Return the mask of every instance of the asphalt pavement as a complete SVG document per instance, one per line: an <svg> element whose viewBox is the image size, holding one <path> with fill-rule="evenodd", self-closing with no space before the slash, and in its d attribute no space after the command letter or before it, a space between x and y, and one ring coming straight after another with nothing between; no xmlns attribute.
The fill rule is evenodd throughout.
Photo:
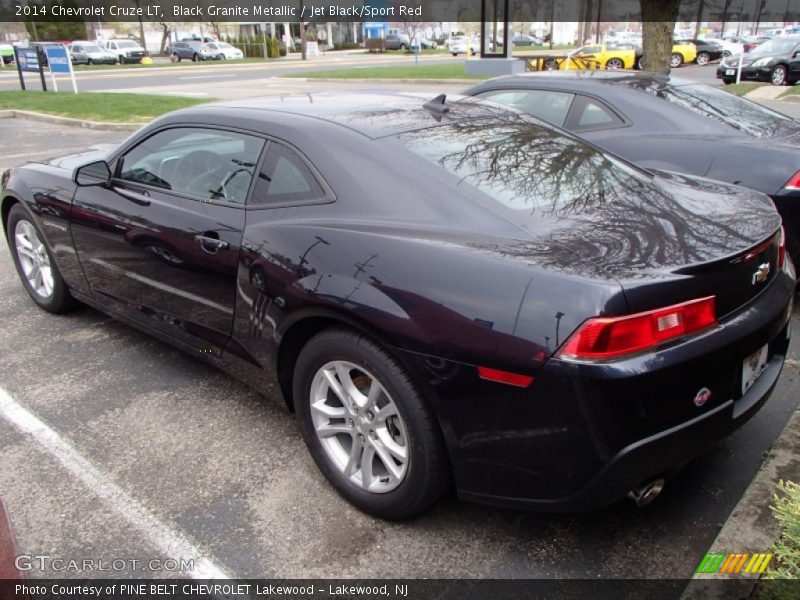
<svg viewBox="0 0 800 600"><path fill-rule="evenodd" d="M464 503L450 497L423 516L409 523L389 523L366 516L341 499L320 475L305 448L295 422L273 390L252 390L197 359L86 307L59 317L40 311L27 296L16 276L7 247L0 247L0 405L5 406L0 422L0 487L23 554L70 559L121 560L113 576L154 576L221 573L242 577L600 577L689 578L761 464L762 458L783 428L800 400L800 346L793 340L790 359L769 402L749 423L693 462L668 483L659 500L640 510L627 500L592 514L557 515L503 510ZM120 141L126 134L85 130L10 119L0 120L0 139L9 140L0 154L0 168L98 143ZM40 561L45 569L31 571L32 577L109 575L101 572L56 571L52 561ZM194 559L194 570L158 571L149 559ZM796 332L800 312L793 317Z"/></svg>

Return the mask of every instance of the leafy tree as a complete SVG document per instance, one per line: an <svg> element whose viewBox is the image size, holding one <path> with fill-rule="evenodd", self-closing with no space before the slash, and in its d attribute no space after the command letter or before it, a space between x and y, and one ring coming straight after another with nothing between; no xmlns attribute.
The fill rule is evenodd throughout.
<svg viewBox="0 0 800 600"><path fill-rule="evenodd" d="M29 21L25 22L26 31L33 41L55 41L79 39L86 37L86 30L84 21L76 17L74 21L64 21L52 16L52 7L59 5L69 8L79 8L75 0L41 0L37 2L31 2L30 6L47 7L46 16L38 17L36 22Z"/></svg>

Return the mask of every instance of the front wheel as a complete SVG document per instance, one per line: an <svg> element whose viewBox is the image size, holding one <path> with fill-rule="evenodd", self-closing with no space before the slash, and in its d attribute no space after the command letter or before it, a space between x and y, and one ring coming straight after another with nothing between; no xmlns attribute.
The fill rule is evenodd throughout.
<svg viewBox="0 0 800 600"><path fill-rule="evenodd" d="M787 81L787 71L786 67L782 65L777 65L773 70L770 76L770 80L772 85L779 86L785 85Z"/></svg>
<svg viewBox="0 0 800 600"><path fill-rule="evenodd" d="M676 68L680 67L683 62L683 56L677 53L673 53L671 56L670 63L671 68Z"/></svg>
<svg viewBox="0 0 800 600"><path fill-rule="evenodd" d="M194 55L193 53L192 60L193 62L197 62L199 57L197 53L195 53Z"/></svg>
<svg viewBox="0 0 800 600"><path fill-rule="evenodd" d="M723 79L722 77L723 84L728 85L730 85L734 83L735 81L734 79L725 77Z"/></svg>
<svg viewBox="0 0 800 600"><path fill-rule="evenodd" d="M86 64L88 65L86 66L91 66L95 63L94 62L92 59L88 59Z"/></svg>
<svg viewBox="0 0 800 600"><path fill-rule="evenodd" d="M697 55L696 59L696 63L701 66L707 65L710 61L710 54L706 52L702 52Z"/></svg>
<svg viewBox="0 0 800 600"><path fill-rule="evenodd" d="M71 297L57 266L43 240L44 239L31 217L20 204L16 204L10 209L7 228L9 245L17 272L29 296L43 309L53 313L61 313L72 307L76 301Z"/></svg>
<svg viewBox="0 0 800 600"><path fill-rule="evenodd" d="M622 59L616 58L612 58L607 61L606 65L606 69L613 70L624 69L624 63Z"/></svg>
<svg viewBox="0 0 800 600"><path fill-rule="evenodd" d="M449 468L441 433L430 408L402 366L375 342L351 330L332 328L319 333L306 344L298 358L294 373L293 390L295 409L308 448L323 474L342 496L365 512L383 518L397 520L411 518L425 511L441 498L449 483Z"/></svg>

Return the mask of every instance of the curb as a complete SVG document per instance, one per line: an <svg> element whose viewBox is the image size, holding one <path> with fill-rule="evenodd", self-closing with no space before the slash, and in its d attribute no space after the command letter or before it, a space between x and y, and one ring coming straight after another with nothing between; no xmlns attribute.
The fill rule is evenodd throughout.
<svg viewBox="0 0 800 600"><path fill-rule="evenodd" d="M800 446L800 406L792 415L786 426L769 451L759 471L724 524L708 552L768 552L781 533L781 527L773 517L770 509L776 489L776 484L780 479L800 481L800 462L797 457ZM715 574L699 574L695 573L682 594L681 600L749 598L760 579L756 576ZM797 361L787 360L786 368L797 369L799 365Z"/></svg>
<svg viewBox="0 0 800 600"><path fill-rule="evenodd" d="M362 78L358 79L354 78L341 78L309 77L305 78L293 77L276 77L276 78L306 82L343 83L367 83L416 84L420 85L431 84L439 85L446 84L457 84L462 85L479 83L482 79L403 79L381 78Z"/></svg>
<svg viewBox="0 0 800 600"><path fill-rule="evenodd" d="M7 118L14 118L42 122L50 124L61 125L83 128L96 130L113 131L135 131L146 123L117 123L92 121L28 111L13 109L7 110L0 110L0 119Z"/></svg>

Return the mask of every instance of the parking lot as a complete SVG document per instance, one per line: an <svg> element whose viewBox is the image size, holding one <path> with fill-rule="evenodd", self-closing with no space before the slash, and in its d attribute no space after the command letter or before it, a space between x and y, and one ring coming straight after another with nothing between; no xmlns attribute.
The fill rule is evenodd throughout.
<svg viewBox="0 0 800 600"><path fill-rule="evenodd" d="M339 497L321 476L306 450L294 420L275 390L253 390L189 356L86 307L64 316L53 316L36 308L19 283L6 245L0 249L0 313L4 325L0 338L0 384L6 409L0 420L0 494L6 504L23 554L83 560L125 561L114 576L229 575L240 577L554 577L689 578L760 465L763 457L798 404L800 392L800 350L795 337L789 361L770 401L754 419L672 479L657 502L642 510L625 501L598 512L574 515L554 515L487 508L448 498L427 515L408 523L389 523L365 516ZM0 155L0 167L122 139L127 134L76 129L15 120L0 120L0 139L17 141ZM155 569L151 559L194 559L194 571ZM80 576L87 572L57 572L49 561L31 576Z"/></svg>

